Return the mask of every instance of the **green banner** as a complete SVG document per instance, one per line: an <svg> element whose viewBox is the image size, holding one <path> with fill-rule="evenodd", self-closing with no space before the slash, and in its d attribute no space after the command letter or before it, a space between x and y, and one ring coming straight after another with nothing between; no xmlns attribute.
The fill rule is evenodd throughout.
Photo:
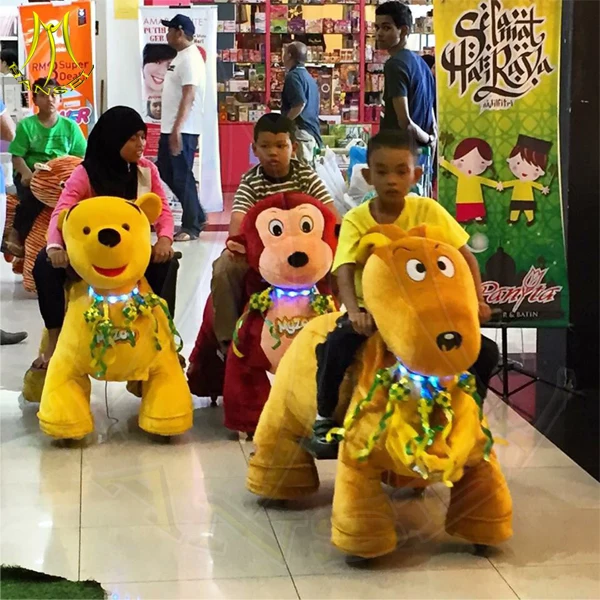
<svg viewBox="0 0 600 600"><path fill-rule="evenodd" d="M565 326L568 322L568 295L560 179L559 115L561 0L436 0L434 4L438 98L439 152L438 199L470 233L469 246L478 258L484 280L483 291L489 305L503 310L505 318L518 326Z"/></svg>

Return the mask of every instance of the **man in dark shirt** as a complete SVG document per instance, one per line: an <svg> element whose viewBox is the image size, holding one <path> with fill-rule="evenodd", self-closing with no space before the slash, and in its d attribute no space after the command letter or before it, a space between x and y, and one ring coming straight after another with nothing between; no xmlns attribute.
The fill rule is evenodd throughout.
<svg viewBox="0 0 600 600"><path fill-rule="evenodd" d="M308 72L305 66L307 54L307 46L301 42L295 41L287 47L284 57L284 65L288 72L286 76L282 97L282 114L294 122L297 128L296 138L299 145L298 157L313 166L315 148L323 146L320 134L319 116L320 100L319 90L316 82Z"/></svg>
<svg viewBox="0 0 600 600"><path fill-rule="evenodd" d="M384 108L381 119L381 130L399 129L411 132L418 143L422 146L434 146L436 127L434 112L435 86L431 70L420 56L406 48L408 36L411 30L413 22L412 14L408 6L398 1L391 1L380 5L376 10L376 23L377 41L380 48L389 51L390 57L384 68Z"/></svg>

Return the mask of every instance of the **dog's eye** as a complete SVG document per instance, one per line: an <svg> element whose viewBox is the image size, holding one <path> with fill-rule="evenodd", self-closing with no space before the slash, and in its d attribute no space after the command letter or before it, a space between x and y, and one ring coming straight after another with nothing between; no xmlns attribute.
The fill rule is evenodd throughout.
<svg viewBox="0 0 600 600"><path fill-rule="evenodd" d="M437 265L440 270L442 274L449 278L453 277L455 272L455 268L453 262L449 258L445 256L440 256L437 261Z"/></svg>
<svg viewBox="0 0 600 600"><path fill-rule="evenodd" d="M129 231L130 229L130 228L129 224L126 223L122 225L122 227L124 230Z"/></svg>
<svg viewBox="0 0 600 600"><path fill-rule="evenodd" d="M306 216L301 219L300 224L301 230L305 233L309 233L313 230L314 226L313 220L310 217Z"/></svg>
<svg viewBox="0 0 600 600"><path fill-rule="evenodd" d="M409 259L406 264L406 270L408 275L412 280L417 281L423 281L426 275L426 268L424 264L420 261L416 259Z"/></svg>
<svg viewBox="0 0 600 600"><path fill-rule="evenodd" d="M271 234L276 237L280 237L283 233L284 228L283 224L280 220L274 219L269 223L268 227Z"/></svg>
<svg viewBox="0 0 600 600"><path fill-rule="evenodd" d="M89 235L91 233L91 229L87 226L83 228L83 231L84 235Z"/></svg>

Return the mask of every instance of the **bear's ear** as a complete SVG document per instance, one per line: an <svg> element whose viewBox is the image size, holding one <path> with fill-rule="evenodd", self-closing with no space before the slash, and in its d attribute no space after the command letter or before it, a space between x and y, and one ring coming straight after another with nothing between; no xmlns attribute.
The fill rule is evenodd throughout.
<svg viewBox="0 0 600 600"><path fill-rule="evenodd" d="M226 246L231 252L244 255L246 254L245 237L242 235L238 235L227 238Z"/></svg>
<svg viewBox="0 0 600 600"><path fill-rule="evenodd" d="M151 192L142 195L136 200L134 204L139 207L146 216L151 224L153 224L162 212L162 203L161 198L156 194Z"/></svg>
<svg viewBox="0 0 600 600"><path fill-rule="evenodd" d="M58 230L62 232L63 230L64 224L66 219L69 212L69 209L64 209L59 213L57 225Z"/></svg>

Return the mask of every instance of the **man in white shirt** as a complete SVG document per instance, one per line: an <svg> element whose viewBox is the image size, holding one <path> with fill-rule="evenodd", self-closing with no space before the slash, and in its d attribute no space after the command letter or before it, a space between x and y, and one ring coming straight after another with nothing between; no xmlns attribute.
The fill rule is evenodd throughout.
<svg viewBox="0 0 600 600"><path fill-rule="evenodd" d="M173 241L188 241L197 239L206 222L206 217L200 203L195 179L193 173L194 156L198 148L199 137L202 131L202 121L206 83L206 68L201 54L194 42L195 27L191 19L185 15L177 14L173 19L160 21L167 28L167 42L178 53L169 66L164 82L162 96L161 134L160 138L157 164L161 177L177 197L183 208L182 226Z"/></svg>

